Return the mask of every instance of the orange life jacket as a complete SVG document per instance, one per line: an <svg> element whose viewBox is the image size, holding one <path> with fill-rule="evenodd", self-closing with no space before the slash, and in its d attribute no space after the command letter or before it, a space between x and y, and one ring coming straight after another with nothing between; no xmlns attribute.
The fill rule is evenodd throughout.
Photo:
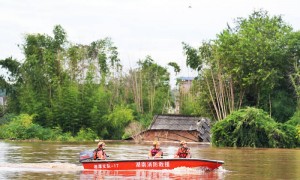
<svg viewBox="0 0 300 180"><path fill-rule="evenodd" d="M189 152L189 148L186 148L182 147L178 150L177 154L179 157L180 158L186 158L189 153L188 150Z"/></svg>
<svg viewBox="0 0 300 180"><path fill-rule="evenodd" d="M163 156L163 153L161 149L160 148L158 149L155 148L151 149L151 155L154 156L159 152L161 151L161 156Z"/></svg>
<svg viewBox="0 0 300 180"><path fill-rule="evenodd" d="M94 150L93 153L93 159L95 160L101 157L98 155L100 154L97 154L102 152L102 155L105 157L106 157L106 153L105 153L103 148L98 148ZM101 152L99 152L100 150Z"/></svg>

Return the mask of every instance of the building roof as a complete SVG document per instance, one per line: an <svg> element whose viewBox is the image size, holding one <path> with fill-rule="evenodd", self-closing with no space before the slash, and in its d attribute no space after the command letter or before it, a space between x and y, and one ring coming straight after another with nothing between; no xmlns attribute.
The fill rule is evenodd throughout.
<svg viewBox="0 0 300 180"><path fill-rule="evenodd" d="M199 127L199 122L201 121L202 117L189 116L177 115L155 115L152 122L148 129L151 130L186 130L190 131L195 130Z"/></svg>

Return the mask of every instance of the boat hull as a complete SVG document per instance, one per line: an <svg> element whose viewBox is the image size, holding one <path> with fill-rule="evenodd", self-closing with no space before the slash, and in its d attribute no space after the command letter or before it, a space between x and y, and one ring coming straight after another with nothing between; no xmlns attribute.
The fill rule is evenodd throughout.
<svg viewBox="0 0 300 180"><path fill-rule="evenodd" d="M213 170L217 168L223 164L225 162L221 161L211 160L201 159L192 158L188 159L153 159L131 160L88 160L80 162L83 164L84 169L103 170L153 170L174 169L179 167L196 168L203 168L207 170Z"/></svg>

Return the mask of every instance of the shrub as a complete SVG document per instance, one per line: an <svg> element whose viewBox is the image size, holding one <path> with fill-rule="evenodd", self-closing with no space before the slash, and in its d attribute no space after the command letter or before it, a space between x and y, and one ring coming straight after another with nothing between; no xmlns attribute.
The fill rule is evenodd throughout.
<svg viewBox="0 0 300 180"><path fill-rule="evenodd" d="M267 113L260 109L253 108L241 109L232 113L223 120L218 122L213 126L212 131L213 134L212 139L213 144L217 146L242 147L293 147L297 146L296 131L295 127L275 122Z"/></svg>
<svg viewBox="0 0 300 180"><path fill-rule="evenodd" d="M295 126L300 125L300 111L296 111L289 121L285 122L288 124L293 125Z"/></svg>
<svg viewBox="0 0 300 180"><path fill-rule="evenodd" d="M80 130L77 134L76 138L75 136L76 141L89 141L94 140L98 138L96 133L92 130L89 128L85 129L80 129Z"/></svg>
<svg viewBox="0 0 300 180"><path fill-rule="evenodd" d="M108 128L108 131L112 134L110 134L112 139L120 139L124 133L124 130L127 125L134 119L133 112L134 111L128 108L129 107L121 106L117 106L107 117L107 119L110 124Z"/></svg>
<svg viewBox="0 0 300 180"><path fill-rule="evenodd" d="M29 135L28 133L28 129L30 129L33 124L32 122L33 116L31 116L27 114L21 114L21 115L14 117L11 122L2 126L3 136L3 138L8 139L27 139L32 138L30 133Z"/></svg>
<svg viewBox="0 0 300 180"><path fill-rule="evenodd" d="M38 125L34 125L33 127L32 125L32 130L29 131L35 132L34 134L34 138L38 138L40 140L53 140L53 141L57 140L57 138L60 134L61 133L56 133L56 131L52 129L48 128L43 128L42 126Z"/></svg>
<svg viewBox="0 0 300 180"><path fill-rule="evenodd" d="M32 122L33 118L34 117L27 114L22 114L18 116L12 116L12 118L7 120L5 124L1 126L0 127L0 138L5 139L18 139L22 140L29 139L33 139L59 141L75 141L75 140L71 135L71 133L63 133L60 127L57 127L53 129L47 128L43 128L42 126L35 124Z"/></svg>
<svg viewBox="0 0 300 180"><path fill-rule="evenodd" d="M65 133L64 133L58 136L56 140L61 141L75 141L75 139L72 135L71 132L67 132Z"/></svg>
<svg viewBox="0 0 300 180"><path fill-rule="evenodd" d="M153 116L151 113L144 113L146 114L142 114L137 117L138 120L139 118L139 121L145 129L147 127L151 124Z"/></svg>
<svg viewBox="0 0 300 180"><path fill-rule="evenodd" d="M293 148L298 146L299 145L297 137L298 134L297 129L296 127L288 124L278 123L277 126L278 129L281 133L279 135L275 134L273 134L273 138L277 141L277 147L284 148Z"/></svg>
<svg viewBox="0 0 300 180"><path fill-rule="evenodd" d="M8 114L6 114L2 117L0 119L0 125L6 124L12 121L12 119L16 117L16 115L12 113Z"/></svg>
<svg viewBox="0 0 300 180"><path fill-rule="evenodd" d="M297 147L299 147L300 145L300 125L298 125L295 127L296 131L296 135Z"/></svg>

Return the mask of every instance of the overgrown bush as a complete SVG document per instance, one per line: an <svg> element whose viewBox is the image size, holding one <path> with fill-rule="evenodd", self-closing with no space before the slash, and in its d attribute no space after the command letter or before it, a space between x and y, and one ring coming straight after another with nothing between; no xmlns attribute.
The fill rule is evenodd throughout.
<svg viewBox="0 0 300 180"><path fill-rule="evenodd" d="M21 114L21 115L14 117L10 123L4 124L1 128L3 138L8 139L8 138L13 139L28 139L33 138L31 133L32 132L28 133L28 129L30 129L33 125L32 120L33 118L34 117L26 114Z"/></svg>
<svg viewBox="0 0 300 180"><path fill-rule="evenodd" d="M299 125L296 127L297 131L297 137L296 137L298 141L298 146L300 143L300 125Z"/></svg>
<svg viewBox="0 0 300 180"><path fill-rule="evenodd" d="M7 123L0 125L0 139L14 139L18 140L33 139L43 140L58 141L75 141L75 138L70 134L72 133L63 133L61 128L57 127L53 129L47 128L45 128L37 124L33 124L33 115L23 114L22 114L18 116L11 115L11 117L4 121ZM91 134L86 137L90 138ZM84 136L85 135L83 133L82 136Z"/></svg>
<svg viewBox="0 0 300 180"><path fill-rule="evenodd" d="M67 132L65 133L64 133L58 136L56 140L60 141L64 141L73 142L75 141L75 139L72 135L71 132Z"/></svg>
<svg viewBox="0 0 300 180"><path fill-rule="evenodd" d="M300 111L296 111L289 121L288 121L284 124L292 125L290 126L296 127L296 134L298 135L296 135L298 147L300 143Z"/></svg>
<svg viewBox="0 0 300 180"><path fill-rule="evenodd" d="M152 121L153 115L149 113L145 114L140 114L137 118L141 124L142 124L143 128L147 128L151 123Z"/></svg>
<svg viewBox="0 0 300 180"><path fill-rule="evenodd" d="M107 130L111 133L110 136L113 139L121 139L122 135L124 134L124 130L127 125L134 119L133 112L134 111L125 106L117 106L107 117L107 121L109 125Z"/></svg>
<svg viewBox="0 0 300 180"><path fill-rule="evenodd" d="M294 126L288 124L278 123L277 126L277 128L279 131L280 132L279 135L275 134L273 134L273 136L276 141L277 145L276 147L285 148L291 148L299 146L299 144L297 136L298 135L297 128Z"/></svg>
<svg viewBox="0 0 300 180"><path fill-rule="evenodd" d="M225 118L225 119L218 122L213 126L212 131L213 134L212 139L214 145L219 146L226 147L224 146L233 147L279 147L288 148L295 147L299 145L297 141L297 131L295 127L290 125L280 123L276 123L267 113L260 109L252 108L248 108L239 110L234 112Z"/></svg>
<svg viewBox="0 0 300 180"><path fill-rule="evenodd" d="M10 114L5 114L4 116L0 118L0 125L2 125L10 122L10 120L11 122L13 118L17 116L16 115L12 113L8 113Z"/></svg>
<svg viewBox="0 0 300 180"><path fill-rule="evenodd" d="M5 112L5 109L3 105L0 105L0 117L4 116Z"/></svg>
<svg viewBox="0 0 300 180"><path fill-rule="evenodd" d="M92 130L89 128L85 129L80 129L80 131L78 132L76 137L75 138L76 141L89 141L94 140L98 138L96 133Z"/></svg>
<svg viewBox="0 0 300 180"><path fill-rule="evenodd" d="M288 124L295 126L300 125L300 111L296 111L289 121L285 122Z"/></svg>

